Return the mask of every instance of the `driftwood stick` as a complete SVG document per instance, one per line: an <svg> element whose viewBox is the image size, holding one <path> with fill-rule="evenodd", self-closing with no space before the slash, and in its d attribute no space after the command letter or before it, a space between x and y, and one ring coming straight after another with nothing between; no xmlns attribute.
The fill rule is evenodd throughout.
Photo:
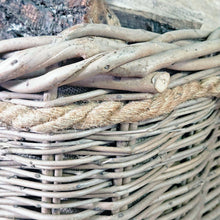
<svg viewBox="0 0 220 220"><path fill-rule="evenodd" d="M125 45L123 42L109 39L102 38L98 38L92 37L94 38L87 38L75 39L71 41L65 42L56 43L32 48L17 52L6 60L0 63L0 82L8 81L8 80L16 78L23 75L43 68L54 64L63 60L78 57L88 58L89 57L102 52L119 48Z"/></svg>
<svg viewBox="0 0 220 220"><path fill-rule="evenodd" d="M188 61L175 63L168 67L169 69L185 71L192 71L208 69L218 67L220 66L220 55L216 55L216 56L204 58L199 59L195 59Z"/></svg>
<svg viewBox="0 0 220 220"><path fill-rule="evenodd" d="M57 36L61 36L64 40L68 40L87 36L94 36L105 37L123 40L129 42L142 42L151 40L158 36L159 34L152 32L140 29L132 29L116 26L111 26L104 24L79 24L65 30Z"/></svg>
<svg viewBox="0 0 220 220"><path fill-rule="evenodd" d="M143 78L117 78L112 76L106 75L98 75L92 78L91 78L76 82L70 84L71 86L90 87L101 88L118 90L122 90L138 92L147 92L151 93L162 92L168 87L168 82L169 84L170 77L169 73L165 72L155 72Z"/></svg>

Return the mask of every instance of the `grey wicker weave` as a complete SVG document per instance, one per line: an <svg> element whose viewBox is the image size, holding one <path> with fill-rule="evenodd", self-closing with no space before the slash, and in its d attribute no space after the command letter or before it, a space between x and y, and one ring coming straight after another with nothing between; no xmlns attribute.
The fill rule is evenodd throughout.
<svg viewBox="0 0 220 220"><path fill-rule="evenodd" d="M170 32L161 35L141 30L92 24L75 26L54 37L37 37L5 40L0 42L1 59L0 68L0 84L2 88L0 95L0 218L5 219L40 219L44 220L85 219L157 220L180 219L184 220L195 219L213 220L220 219L220 120L219 116L220 76L220 46L219 29L213 32L197 30L182 30Z"/></svg>

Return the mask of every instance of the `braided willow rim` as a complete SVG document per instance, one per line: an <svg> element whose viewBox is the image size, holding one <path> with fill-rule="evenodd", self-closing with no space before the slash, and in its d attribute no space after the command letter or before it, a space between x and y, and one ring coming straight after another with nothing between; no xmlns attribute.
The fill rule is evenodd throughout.
<svg viewBox="0 0 220 220"><path fill-rule="evenodd" d="M142 30L135 30L105 25L88 24L75 26L53 37L49 36L29 38L22 38L0 41L0 50L2 61L0 65L0 84L3 89L0 93L0 219L37 219L48 220L79 219L140 220L197 219L212 220L220 218L220 125L219 98L220 94L219 29L212 32L199 30L181 30L169 32L162 35ZM71 86L90 87L94 89L63 97L58 97L58 89L64 85ZM69 61L65 63L67 59L80 57L84 59Z"/></svg>

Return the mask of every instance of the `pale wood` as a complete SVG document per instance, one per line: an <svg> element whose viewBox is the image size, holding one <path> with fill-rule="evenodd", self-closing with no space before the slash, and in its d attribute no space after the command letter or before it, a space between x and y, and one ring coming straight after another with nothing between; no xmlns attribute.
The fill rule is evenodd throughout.
<svg viewBox="0 0 220 220"><path fill-rule="evenodd" d="M130 13L130 16L139 15L144 17L170 26L175 29L192 28L201 28L205 30L210 29L212 30L220 26L220 2L217 0L195 0L191 1L179 0L174 1L172 0L120 0L121 1L113 0L106 0L113 10L118 10L123 13Z"/></svg>

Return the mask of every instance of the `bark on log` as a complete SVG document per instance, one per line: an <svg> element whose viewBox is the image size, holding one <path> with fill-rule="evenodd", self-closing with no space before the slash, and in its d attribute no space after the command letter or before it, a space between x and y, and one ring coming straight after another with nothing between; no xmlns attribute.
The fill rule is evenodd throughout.
<svg viewBox="0 0 220 220"><path fill-rule="evenodd" d="M34 0L0 0L0 40L5 39L17 37L30 36L53 35L57 34L63 30L76 24L83 23L106 23L116 25L120 25L119 21L112 11L109 9L103 0Z"/></svg>

